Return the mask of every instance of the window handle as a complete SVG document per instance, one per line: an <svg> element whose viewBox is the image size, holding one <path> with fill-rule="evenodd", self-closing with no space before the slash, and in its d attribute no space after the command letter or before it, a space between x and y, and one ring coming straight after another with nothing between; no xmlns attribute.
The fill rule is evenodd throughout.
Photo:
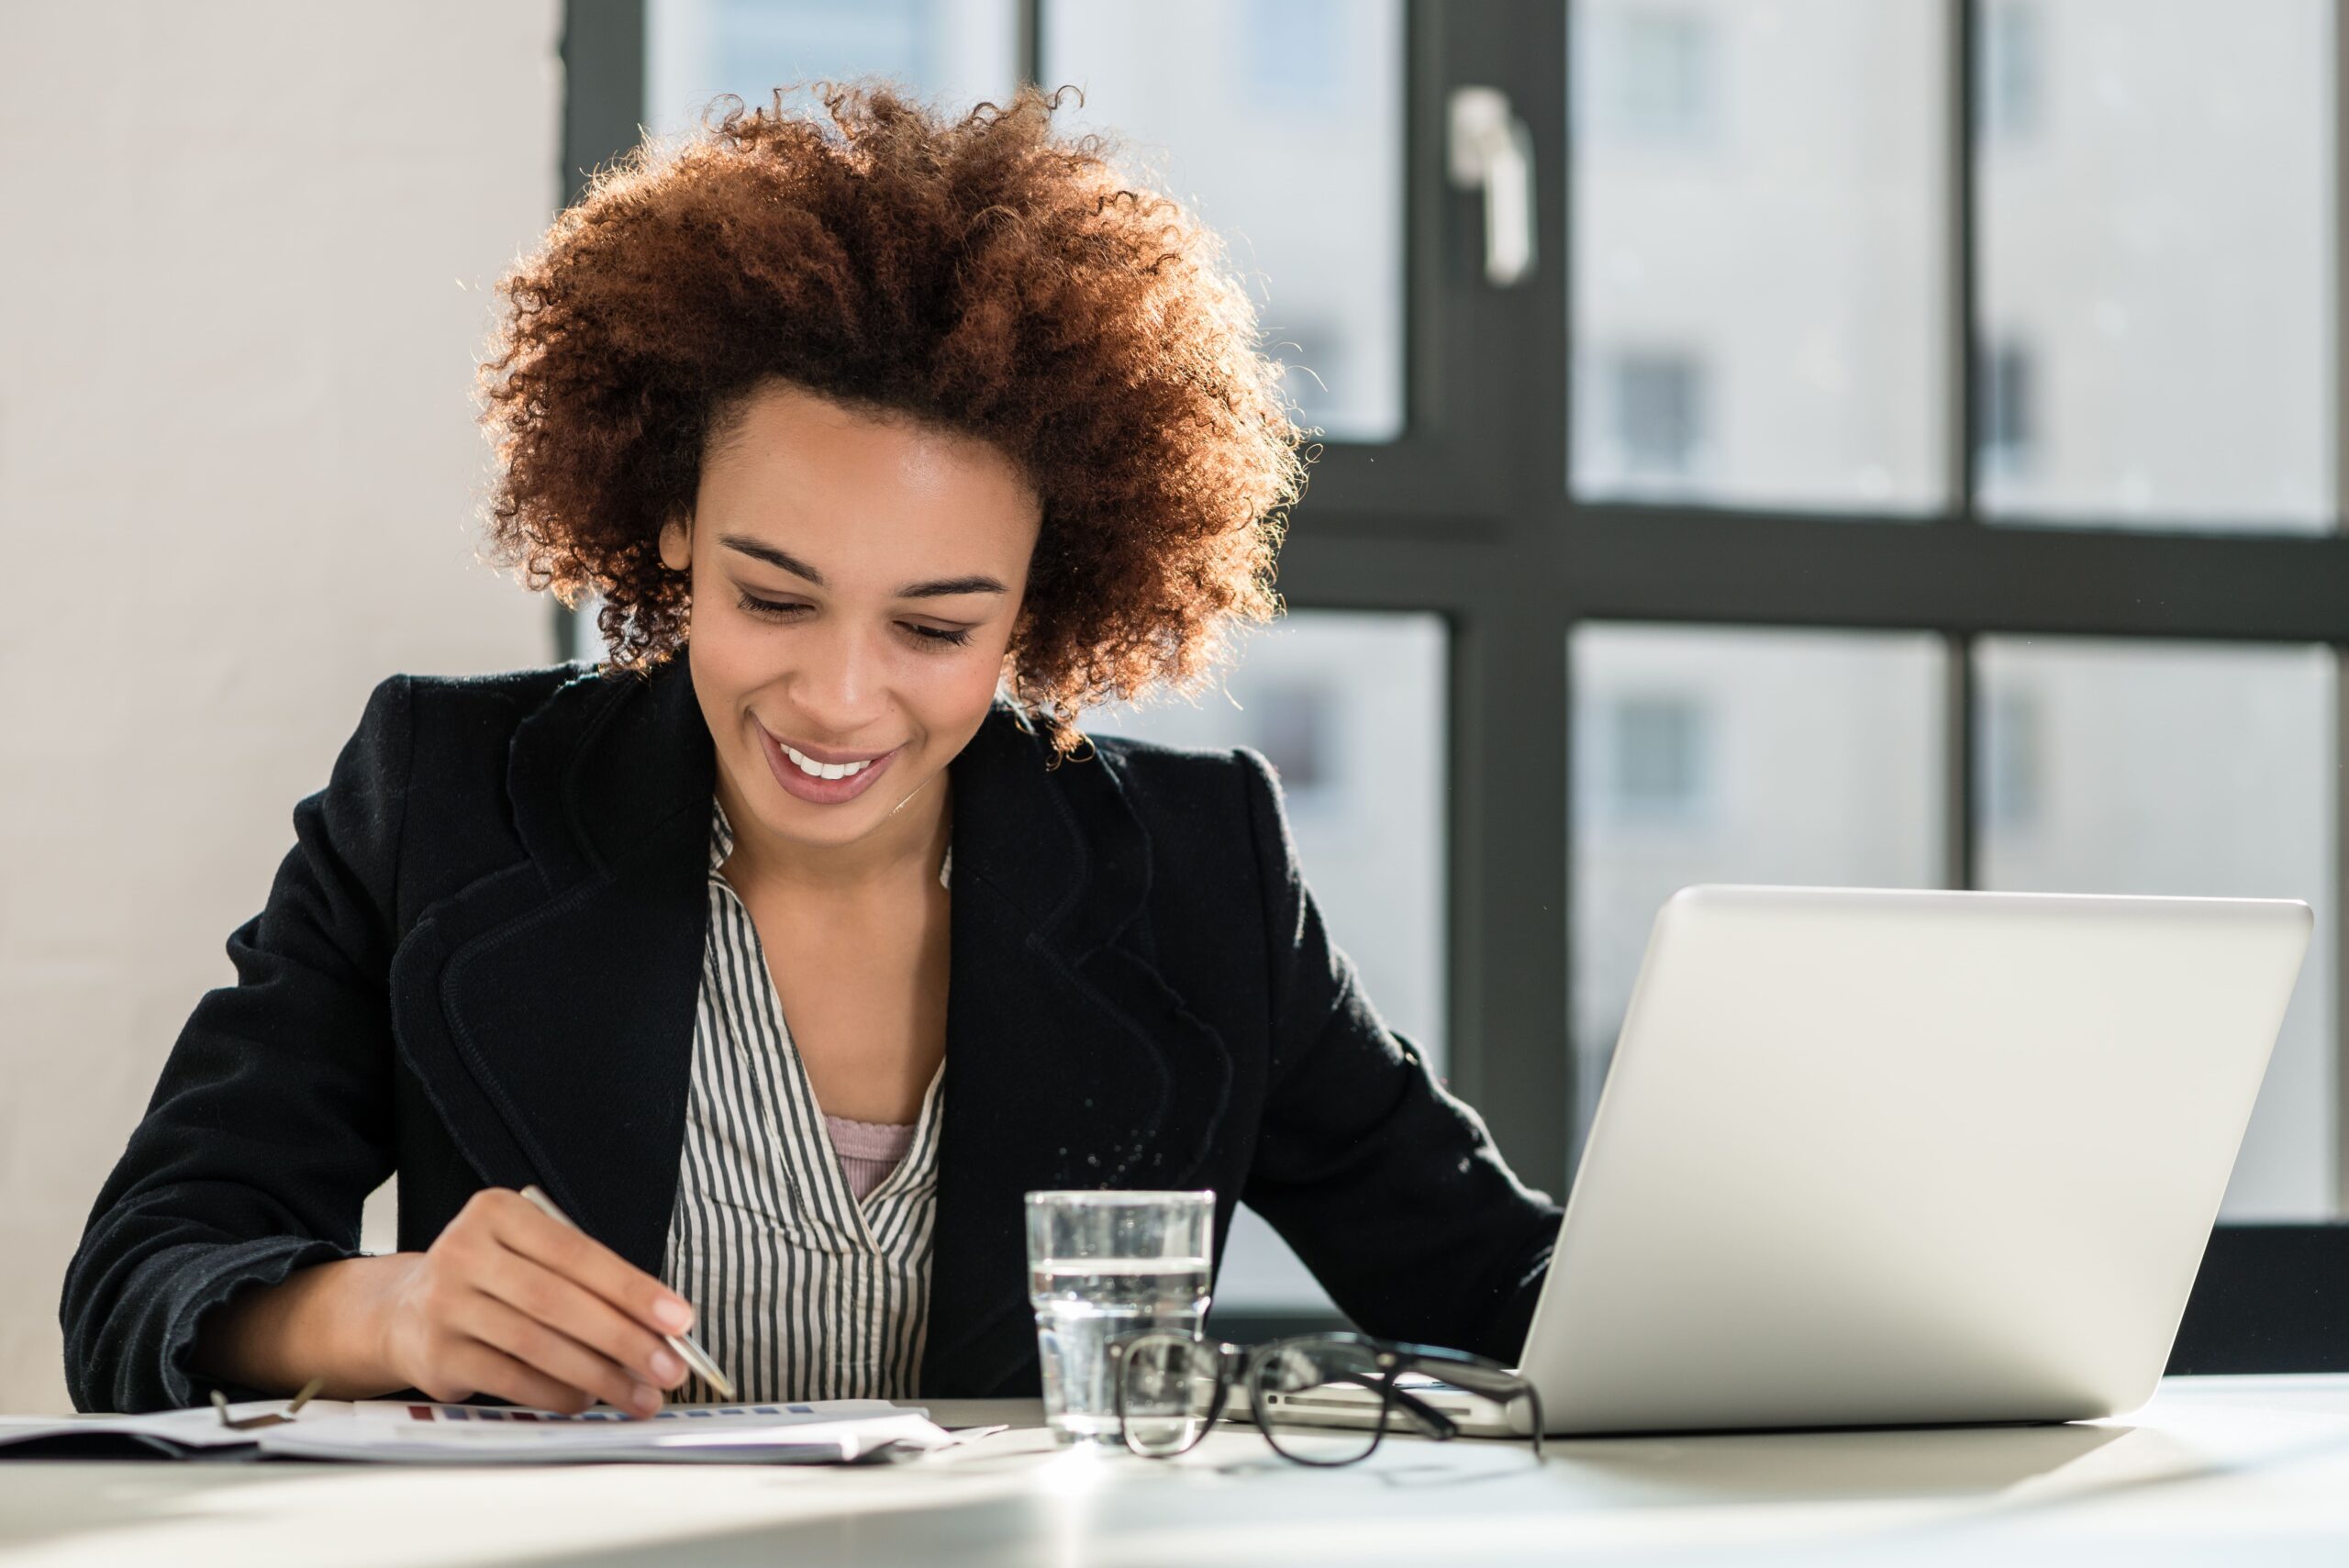
<svg viewBox="0 0 2349 1568"><path fill-rule="evenodd" d="M1494 287L1512 287L1531 274L1536 258L1532 140L1525 122L1513 112L1506 94L1490 86L1460 86L1449 94L1449 176L1455 189L1482 189L1484 194L1485 274Z"/></svg>

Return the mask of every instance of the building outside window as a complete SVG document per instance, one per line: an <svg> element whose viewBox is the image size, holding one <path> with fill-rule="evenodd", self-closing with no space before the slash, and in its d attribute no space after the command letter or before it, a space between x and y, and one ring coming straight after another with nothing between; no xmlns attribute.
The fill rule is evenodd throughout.
<svg viewBox="0 0 2349 1568"><path fill-rule="evenodd" d="M1585 77L1598 130L1609 139L1638 146L1668 148L1698 142L1712 131L1715 97L1714 32L1709 17L1697 7L1652 0L1621 0L1598 16L1592 36L1592 72Z"/></svg>
<svg viewBox="0 0 2349 1568"><path fill-rule="evenodd" d="M2038 132L2043 112L2043 14L2041 0L1991 0L1976 6L1978 49L1977 136L1987 146L2000 146L2022 141Z"/></svg>
<svg viewBox="0 0 2349 1568"><path fill-rule="evenodd" d="M1704 375L1702 363L1692 352L1631 349L1616 354L1610 367L1610 387L1614 414L1614 433L1625 477L1636 480L1685 479L1697 472L1703 439Z"/></svg>
<svg viewBox="0 0 2349 1568"><path fill-rule="evenodd" d="M1996 341L1985 348L1977 373L1977 468L1985 475L2007 480L2029 476L2039 454L2041 400L2038 386L2038 365L2031 348L2018 339Z"/></svg>

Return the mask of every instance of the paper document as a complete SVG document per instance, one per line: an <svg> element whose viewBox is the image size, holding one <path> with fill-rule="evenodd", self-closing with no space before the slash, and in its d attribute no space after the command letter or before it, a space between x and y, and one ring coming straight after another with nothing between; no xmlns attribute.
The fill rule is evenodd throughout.
<svg viewBox="0 0 2349 1568"><path fill-rule="evenodd" d="M514 1407L388 1401L313 1401L289 1422L243 1430L229 1429L208 1407L132 1418L0 1418L0 1457L17 1444L26 1451L93 1450L106 1442L183 1458L203 1451L250 1450L251 1457L459 1464L641 1462L808 1463L865 1462L914 1456L955 1440L920 1408L878 1400L834 1400L716 1407L669 1407L651 1418L633 1419L606 1407L573 1415ZM233 1405L236 1417L284 1409L284 1401Z"/></svg>
<svg viewBox="0 0 2349 1568"><path fill-rule="evenodd" d="M254 1432L228 1428L209 1406L137 1416L33 1417L0 1416L0 1458L17 1449L70 1456L76 1452L100 1453L110 1448L128 1454L146 1450L159 1456L181 1456L195 1451L247 1447L254 1442ZM231 1415L239 1418L284 1409L286 1401L279 1399L231 1405Z"/></svg>
<svg viewBox="0 0 2349 1568"><path fill-rule="evenodd" d="M650 1419L629 1419L616 1410L596 1409L576 1416L519 1408L376 1401L328 1409L256 1432L262 1456L429 1463L524 1463L613 1462L835 1463L910 1456L953 1440L927 1418L927 1410L878 1400L832 1400L724 1407L669 1407Z"/></svg>

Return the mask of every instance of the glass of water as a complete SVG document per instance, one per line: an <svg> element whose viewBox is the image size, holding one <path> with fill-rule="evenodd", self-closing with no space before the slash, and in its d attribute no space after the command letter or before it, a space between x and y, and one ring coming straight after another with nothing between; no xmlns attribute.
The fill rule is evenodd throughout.
<svg viewBox="0 0 2349 1568"><path fill-rule="evenodd" d="M1121 1444L1108 1343L1118 1336L1153 1329L1197 1333L1208 1304L1214 1208L1213 1192L1077 1190L1032 1192L1026 1196L1027 1243L1048 1425L1063 1443Z"/></svg>

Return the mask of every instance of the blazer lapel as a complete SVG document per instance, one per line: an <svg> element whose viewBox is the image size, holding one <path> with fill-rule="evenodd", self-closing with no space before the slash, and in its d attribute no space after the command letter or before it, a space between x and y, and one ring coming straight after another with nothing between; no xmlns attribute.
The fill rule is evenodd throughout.
<svg viewBox="0 0 2349 1568"><path fill-rule="evenodd" d="M1150 962L1140 914L1152 877L1150 839L1110 766L1097 756L1046 771L1046 746L1007 708L997 708L955 762L952 957L936 1237L921 1390L937 1397L997 1393L1032 1364L1037 1344L1027 1302L1024 1199L1027 1191L1068 1188L1177 1188L1192 1183L1208 1151L1231 1085L1231 1056L1220 1035L1188 1010Z"/></svg>
<svg viewBox="0 0 2349 1568"><path fill-rule="evenodd" d="M528 860L490 874L425 910L393 958L391 982L395 1030L404 1056L477 1172L493 1185L540 1184L583 1227L647 1272L659 1271L674 1203L707 908L705 875L714 758L683 654L645 677L585 675L563 687L517 729L509 756L507 788Z"/></svg>

